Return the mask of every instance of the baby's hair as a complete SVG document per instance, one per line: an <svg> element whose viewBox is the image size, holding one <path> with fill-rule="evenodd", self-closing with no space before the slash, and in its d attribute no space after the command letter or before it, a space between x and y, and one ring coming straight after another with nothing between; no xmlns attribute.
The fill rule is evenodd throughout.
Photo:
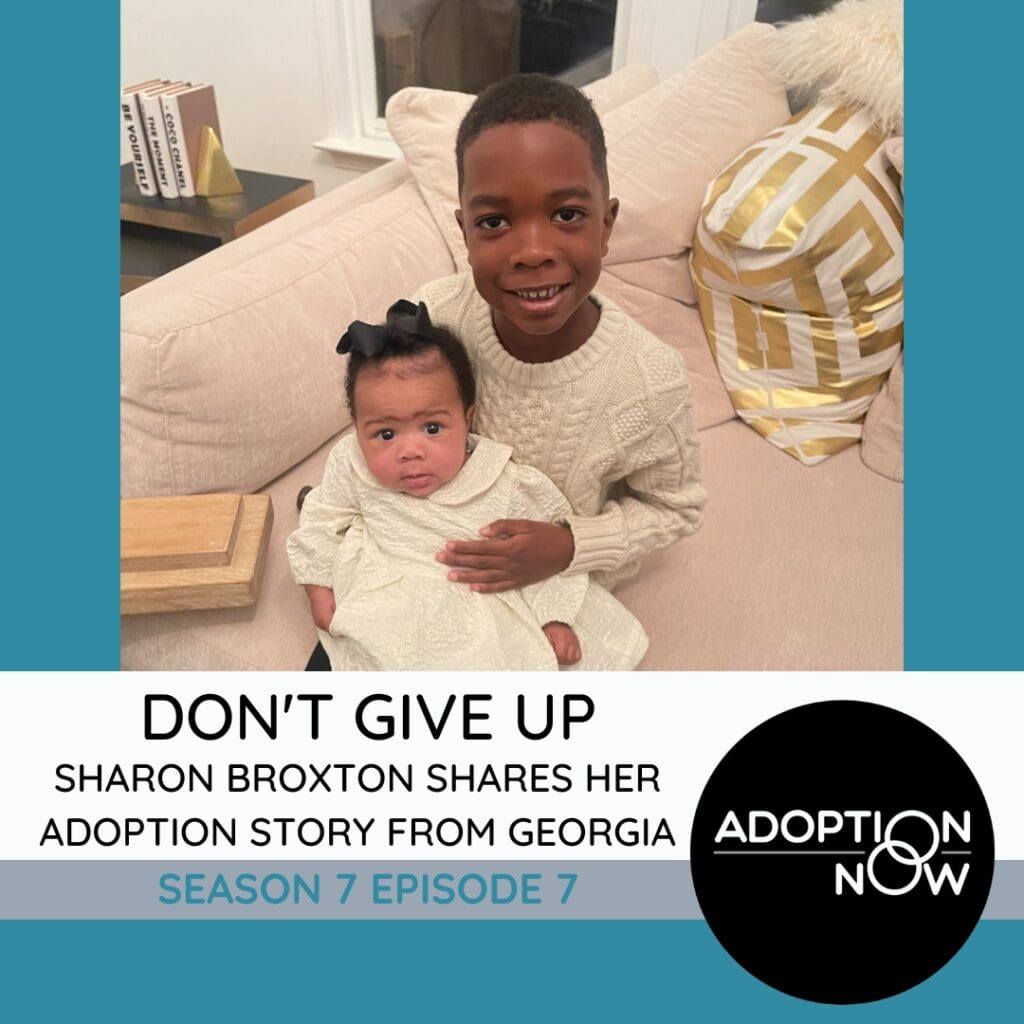
<svg viewBox="0 0 1024 1024"><path fill-rule="evenodd" d="M539 73L524 73L506 77L487 87L475 100L459 126L456 143L456 158L459 193L461 197L464 180L464 157L466 148L487 128L508 123L527 123L539 121L554 121L577 133L589 145L594 169L607 192L609 188L605 137L600 121L588 97L578 89L557 79Z"/></svg>
<svg viewBox="0 0 1024 1024"><path fill-rule="evenodd" d="M454 375L463 409L467 409L475 403L476 388L473 370L467 351L459 339L449 329L430 323L426 306L421 302L418 307L400 299L388 309L386 323L376 327L355 321L338 346L339 352L349 352L349 359L345 382L345 394L350 413L355 418L355 383L362 372L384 372L390 364L398 361L418 363L417 369L429 370L434 360L448 367Z"/></svg>

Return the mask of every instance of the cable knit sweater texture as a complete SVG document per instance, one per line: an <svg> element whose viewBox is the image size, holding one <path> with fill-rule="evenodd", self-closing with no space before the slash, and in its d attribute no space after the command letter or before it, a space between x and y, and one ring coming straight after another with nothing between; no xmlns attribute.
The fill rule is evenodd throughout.
<svg viewBox="0 0 1024 1024"><path fill-rule="evenodd" d="M645 555L699 529L706 501L688 377L681 356L634 321L615 304L594 294L602 313L596 330L583 346L564 358L544 363L524 363L507 353L494 331L490 307L476 289L470 272L431 282L419 290L413 300L426 302L432 321L453 330L468 348L477 378L476 432L512 447L515 461L538 469L553 481L569 501L574 514L564 517L574 536L575 556L567 572L590 572L607 587L634 573Z"/></svg>

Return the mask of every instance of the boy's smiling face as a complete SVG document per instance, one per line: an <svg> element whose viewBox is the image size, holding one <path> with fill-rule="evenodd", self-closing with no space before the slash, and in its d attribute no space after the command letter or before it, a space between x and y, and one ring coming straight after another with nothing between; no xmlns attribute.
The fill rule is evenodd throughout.
<svg viewBox="0 0 1024 1024"><path fill-rule="evenodd" d="M486 129L464 149L461 209L455 212L466 242L476 287L492 309L495 328L506 350L525 362L549 362L575 351L591 336L600 315L589 298L598 278L618 208L594 168L590 146L581 135L557 122L548 120L496 125Z"/></svg>

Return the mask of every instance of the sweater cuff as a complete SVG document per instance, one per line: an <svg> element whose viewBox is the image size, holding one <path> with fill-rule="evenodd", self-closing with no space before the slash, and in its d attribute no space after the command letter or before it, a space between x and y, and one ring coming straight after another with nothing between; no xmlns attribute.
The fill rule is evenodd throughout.
<svg viewBox="0 0 1024 1024"><path fill-rule="evenodd" d="M616 517L604 515L595 517L577 516L567 516L562 520L572 531L575 548L574 557L565 572L570 574L600 572L610 572L622 567L627 559L627 549L621 521Z"/></svg>

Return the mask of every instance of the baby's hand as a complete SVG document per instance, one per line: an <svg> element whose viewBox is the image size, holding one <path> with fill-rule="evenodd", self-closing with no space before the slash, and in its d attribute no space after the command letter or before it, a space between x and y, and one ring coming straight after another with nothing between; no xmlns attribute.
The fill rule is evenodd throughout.
<svg viewBox="0 0 1024 1024"><path fill-rule="evenodd" d="M324 631L328 630L336 610L336 604L332 588L318 585L306 584L305 588L309 602L313 620L316 626Z"/></svg>
<svg viewBox="0 0 1024 1024"><path fill-rule="evenodd" d="M554 651L559 665L573 665L581 659L581 648L575 632L566 624L558 622L551 622L542 627Z"/></svg>
<svg viewBox="0 0 1024 1024"><path fill-rule="evenodd" d="M488 593L505 591L545 580L568 567L574 555L574 540L571 532L567 527L531 520L498 520L481 529L483 541L450 541L445 551L437 553L438 560L455 568L447 574L450 581L470 584L474 591Z"/></svg>

